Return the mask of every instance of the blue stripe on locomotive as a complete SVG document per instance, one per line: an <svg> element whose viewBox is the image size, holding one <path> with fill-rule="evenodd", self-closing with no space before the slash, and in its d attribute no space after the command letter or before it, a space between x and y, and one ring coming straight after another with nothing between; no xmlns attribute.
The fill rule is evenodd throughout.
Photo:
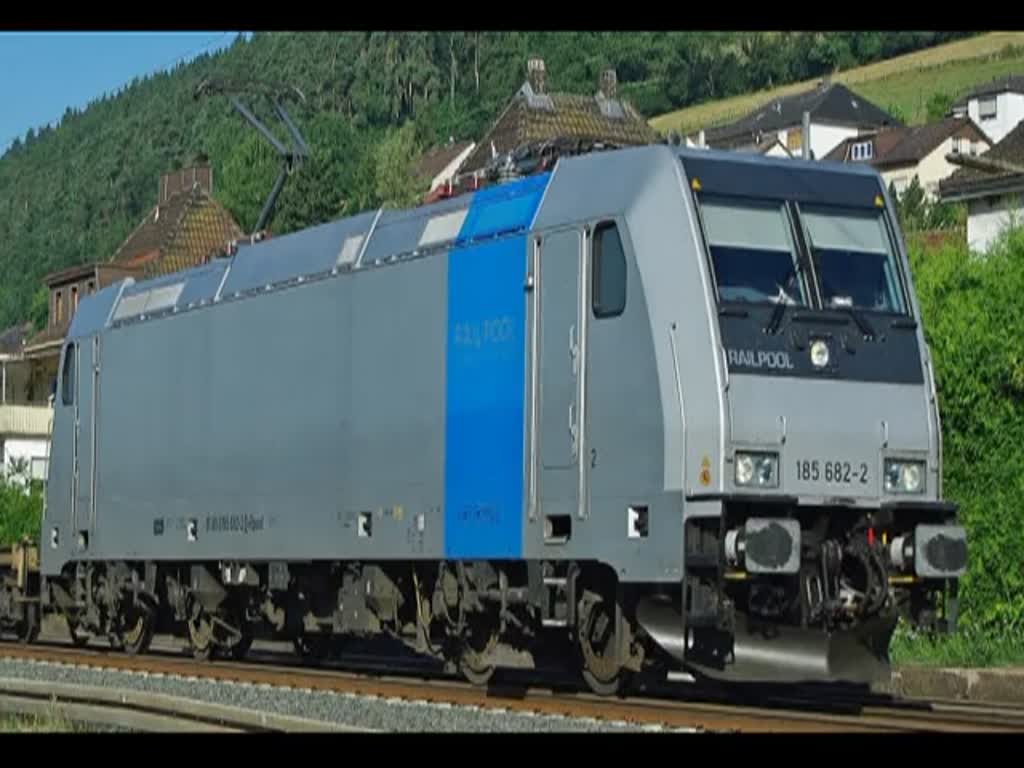
<svg viewBox="0 0 1024 768"><path fill-rule="evenodd" d="M549 173L514 183L481 190L475 195L459 235L458 244L448 255L444 505L445 557L456 559L485 558L512 559L521 557L522 547L525 387L525 285L527 256L526 235L547 184Z"/></svg>

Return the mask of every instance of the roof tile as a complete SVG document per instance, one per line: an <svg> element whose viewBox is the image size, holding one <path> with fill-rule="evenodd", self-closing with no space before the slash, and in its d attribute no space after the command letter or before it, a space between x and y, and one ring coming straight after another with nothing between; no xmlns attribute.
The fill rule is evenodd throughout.
<svg viewBox="0 0 1024 768"><path fill-rule="evenodd" d="M608 116L603 111L598 97L559 93L549 93L551 109L530 107L529 98L533 91L525 84L463 164L463 170L476 171L486 167L492 158L492 146L497 155L504 155L527 143L566 139L601 142L620 145L642 145L659 141L659 136L629 103L619 100L623 114L621 118Z"/></svg>
<svg viewBox="0 0 1024 768"><path fill-rule="evenodd" d="M990 172L971 167L962 167L940 183L940 189L943 197L955 194L983 189L994 182L1004 182L1018 179L1024 184L1024 174L1019 174L1008 171ZM1024 166L1024 121L1022 121L1000 141L980 156L981 158L999 160Z"/></svg>

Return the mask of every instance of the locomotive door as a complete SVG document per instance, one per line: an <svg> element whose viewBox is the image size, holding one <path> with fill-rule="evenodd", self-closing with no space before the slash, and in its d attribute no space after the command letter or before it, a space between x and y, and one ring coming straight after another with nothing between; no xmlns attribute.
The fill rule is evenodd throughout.
<svg viewBox="0 0 1024 768"><path fill-rule="evenodd" d="M99 372L98 365L99 338L94 336L90 341L84 341L75 345L77 360L75 379L77 386L74 402L73 481L73 528L76 533L91 532L95 519L95 502L96 398Z"/></svg>
<svg viewBox="0 0 1024 768"><path fill-rule="evenodd" d="M533 326L533 438L534 486L531 490L531 520L543 514L546 540L567 539L572 519L579 510L579 458L581 450L581 377L583 373L580 317L581 268L583 253L580 232L573 230L564 230L545 235L535 253L534 273L536 281Z"/></svg>

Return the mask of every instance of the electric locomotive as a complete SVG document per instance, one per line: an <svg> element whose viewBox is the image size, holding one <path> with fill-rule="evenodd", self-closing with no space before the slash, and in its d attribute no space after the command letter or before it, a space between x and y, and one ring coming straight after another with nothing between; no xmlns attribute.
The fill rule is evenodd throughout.
<svg viewBox="0 0 1024 768"><path fill-rule="evenodd" d="M547 657L578 668L594 691L611 694L635 673L674 671L738 682L871 681L888 673L888 645L898 619L948 632L956 625L956 583L966 567L966 536L942 490L940 422L932 367L896 216L879 174L870 168L650 145L560 159L554 170L411 210L375 210L241 248L230 258L155 280L117 283L81 301L61 356L41 550L40 602L65 616L75 638L102 635L138 653L157 629L187 634L196 657L245 653L254 637L290 638L307 657L345 651L345 638L387 635L484 683L497 668L538 666Z"/></svg>

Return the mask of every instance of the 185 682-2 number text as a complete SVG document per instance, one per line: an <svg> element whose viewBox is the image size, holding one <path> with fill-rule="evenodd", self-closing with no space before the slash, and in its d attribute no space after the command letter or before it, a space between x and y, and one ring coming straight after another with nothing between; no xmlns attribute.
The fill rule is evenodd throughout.
<svg viewBox="0 0 1024 768"><path fill-rule="evenodd" d="M853 483L868 484L868 465L862 462L858 464L845 461L815 460L801 459L796 461L797 467L797 476L799 480L815 482L822 481L832 484L849 484Z"/></svg>

